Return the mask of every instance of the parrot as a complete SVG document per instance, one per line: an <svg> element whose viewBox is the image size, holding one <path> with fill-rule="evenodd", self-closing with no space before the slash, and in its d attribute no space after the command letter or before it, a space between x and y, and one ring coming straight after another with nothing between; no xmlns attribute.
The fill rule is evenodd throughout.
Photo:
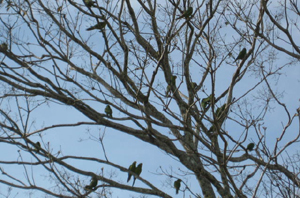
<svg viewBox="0 0 300 198"><path fill-rule="evenodd" d="M134 173L135 171L135 175L136 173L138 176L141 174L142 170L142 165L144 164L141 163L139 164L138 164L137 168L136 166ZM132 186L134 186L134 185L136 178L134 175L134 178Z"/></svg>
<svg viewBox="0 0 300 198"><path fill-rule="evenodd" d="M92 177L90 184L90 185L85 186L85 190L88 190L86 191L91 190L95 190L95 188L97 185L98 181L96 177Z"/></svg>
<svg viewBox="0 0 300 198"><path fill-rule="evenodd" d="M7 51L8 50L8 46L6 42L5 44L4 42L0 45L0 49L4 51Z"/></svg>
<svg viewBox="0 0 300 198"><path fill-rule="evenodd" d="M96 2L95 1L89 0L83 0L84 4L88 7L96 7L96 4L95 6Z"/></svg>
<svg viewBox="0 0 300 198"><path fill-rule="evenodd" d="M171 77L171 84L174 86L176 86L176 81L177 75L176 77L175 75Z"/></svg>
<svg viewBox="0 0 300 198"><path fill-rule="evenodd" d="M206 98L203 98L201 102L201 105L203 109L205 109L209 106L207 105L210 105L212 97L212 94L210 95Z"/></svg>
<svg viewBox="0 0 300 198"><path fill-rule="evenodd" d="M188 7L188 9L180 16L175 20L177 20L183 18L189 18L193 13L193 8L192 7Z"/></svg>
<svg viewBox="0 0 300 198"><path fill-rule="evenodd" d="M197 87L197 83L193 82L191 83L192 89L195 89Z"/></svg>
<svg viewBox="0 0 300 198"><path fill-rule="evenodd" d="M35 147L34 151L38 153L40 151L41 147L41 145L39 141L35 143Z"/></svg>
<svg viewBox="0 0 300 198"><path fill-rule="evenodd" d="M215 125L213 125L209 128L208 132L210 133L215 131L216 129Z"/></svg>
<svg viewBox="0 0 300 198"><path fill-rule="evenodd" d="M223 113L226 107L226 104L223 105L216 110L216 115L218 119Z"/></svg>
<svg viewBox="0 0 300 198"><path fill-rule="evenodd" d="M179 179L174 182L174 187L176 190L176 194L178 194L180 188L181 182L183 180Z"/></svg>
<svg viewBox="0 0 300 198"><path fill-rule="evenodd" d="M136 166L136 161L135 161L129 166L128 170L132 171L130 172L135 172ZM128 177L127 182L129 182L131 178L132 175L129 171L128 173Z"/></svg>
<svg viewBox="0 0 300 198"><path fill-rule="evenodd" d="M170 95L171 86L169 85L167 86L166 95L167 97L171 97L170 96L169 93Z"/></svg>
<svg viewBox="0 0 300 198"><path fill-rule="evenodd" d="M247 150L252 151L255 145L254 143L249 143L247 146Z"/></svg>
<svg viewBox="0 0 300 198"><path fill-rule="evenodd" d="M112 118L112 110L110 106L111 105L107 105L105 109L105 112L108 117Z"/></svg>
<svg viewBox="0 0 300 198"><path fill-rule="evenodd" d="M103 22L99 22L99 23L86 29L88 31L94 30L97 29L101 30L102 29L106 26L106 22L104 20Z"/></svg>
<svg viewBox="0 0 300 198"><path fill-rule="evenodd" d="M237 57L234 62L238 61L236 60L240 60L244 59L245 56L247 52L246 48L243 48L242 50Z"/></svg>
<svg viewBox="0 0 300 198"><path fill-rule="evenodd" d="M171 85L168 85L167 87L166 94L168 98L169 96L169 94L171 90L171 86L172 84L175 88L176 84L176 80L177 76L173 75L172 77L171 75Z"/></svg>
<svg viewBox="0 0 300 198"><path fill-rule="evenodd" d="M87 191L91 191L92 189L90 185L87 185L83 188Z"/></svg>

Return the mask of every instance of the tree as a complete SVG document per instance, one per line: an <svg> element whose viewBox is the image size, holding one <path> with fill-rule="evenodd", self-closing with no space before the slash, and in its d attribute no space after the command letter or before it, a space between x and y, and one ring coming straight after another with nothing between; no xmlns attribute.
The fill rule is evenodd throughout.
<svg viewBox="0 0 300 198"><path fill-rule="evenodd" d="M300 59L298 23L300 14L296 0L288 0L279 8L275 7L282 2L265 0L249 1L212 0L202 1L175 0L157 1L126 0L118 1L95 1L92 6L86 6L84 1L62 0L52 1L34 0L5 0L1 5L1 68L0 73L1 93L0 124L2 133L0 139L4 149L14 154L1 156L0 166L3 176L0 183L16 190L20 189L31 190L58 197L113 197L114 190L119 189L123 192L135 192L141 196L162 197L204 197L208 198L223 197L296 197L299 193L299 128L298 83L292 75L299 71L297 64ZM124 143L134 136L135 144L151 145L151 150L143 153L129 152L124 156L129 162L122 164L121 155L109 156L108 148L118 148L120 152L126 148L116 142L118 136L126 137ZM165 152L165 160L171 160L173 167L169 167L161 160L154 160L155 167L149 167L141 158L157 150ZM134 160L144 164L142 175L136 175L136 186L127 183L129 166ZM175 20L190 7L194 8L191 17ZM244 47L248 50L241 61L233 62ZM180 181L180 189L177 196L174 186L175 180ZM83 138L78 147L74 138L76 134ZM86 30L96 24L106 24L91 31ZM250 142L255 145L252 151L246 149ZM107 115L106 107L110 107L114 115ZM47 178L46 182L35 182L42 176ZM149 176L150 168L158 173ZM99 147L89 147L95 141ZM288 95L294 84L293 95ZM100 130L99 135L95 135L96 130ZM55 116L49 117L54 110ZM285 87L283 82L291 84Z"/></svg>

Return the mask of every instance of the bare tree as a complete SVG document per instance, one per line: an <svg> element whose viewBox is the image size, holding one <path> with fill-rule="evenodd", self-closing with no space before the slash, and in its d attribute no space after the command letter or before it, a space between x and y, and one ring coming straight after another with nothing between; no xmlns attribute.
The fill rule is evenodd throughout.
<svg viewBox="0 0 300 198"><path fill-rule="evenodd" d="M299 29L297 22L300 18L297 1L279 1L255 0L251 1L211 0L196 1L184 0L153 1L149 0L91 1L58 0L54 1L30 0L6 0L1 5L1 68L0 72L1 92L1 142L4 148L18 153L18 159L12 160L8 154L1 157L0 165L3 176L0 182L14 189L24 189L56 197L113 197L114 188L137 193L140 197L153 196L166 198L175 196L174 180L180 183L178 196L183 197L227 198L234 197L297 197L299 193L299 108L295 107L296 98L288 102L284 101L284 90L279 89L281 75L296 68L300 54L298 41ZM106 129L115 130L117 134L134 137L136 141L156 147L181 164L181 169L168 169L157 164L157 180L165 181L170 192L158 183L154 183L126 165L114 162L107 155L104 140ZM92 151L104 153L103 158L77 155L65 155L66 151L48 140L49 132L67 128L77 131L82 130L83 125L88 132L81 132L90 141L97 141L101 146ZM67 106L74 112L78 112L81 116L60 117L59 121L50 125L42 125L50 114L50 109L58 106L63 107ZM144 185L134 186L114 175L117 172L129 173ZM42 168L50 188L35 182L38 176L35 172ZM100 171L96 172L81 166L81 162L98 166ZM274 121L270 117L275 111L283 119ZM97 136L89 132L90 128L102 130ZM197 188L191 186L189 179L197 181ZM63 114L63 108L56 108L57 114ZM64 144L72 145L71 139ZM23 174L15 174L16 169ZM9 166L17 167L10 171ZM91 177L91 183L85 181ZM110 174L103 170L111 170Z"/></svg>

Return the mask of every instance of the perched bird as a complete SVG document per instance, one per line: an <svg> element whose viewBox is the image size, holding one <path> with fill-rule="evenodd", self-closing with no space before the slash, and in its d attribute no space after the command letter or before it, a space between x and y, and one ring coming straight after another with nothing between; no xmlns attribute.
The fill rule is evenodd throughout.
<svg viewBox="0 0 300 198"><path fill-rule="evenodd" d="M104 20L103 22L99 22L99 23L86 29L88 31L94 30L97 29L101 30L102 29L106 26L106 22Z"/></svg>
<svg viewBox="0 0 300 198"><path fill-rule="evenodd" d="M4 42L0 45L0 49L4 51L7 51L8 50L8 46L6 42L5 44Z"/></svg>
<svg viewBox="0 0 300 198"><path fill-rule="evenodd" d="M171 89L171 85L175 87L176 87L176 80L177 76L173 75L172 77L171 75L171 82L167 87L166 93L167 97L169 97Z"/></svg>
<svg viewBox="0 0 300 198"><path fill-rule="evenodd" d="M98 182L98 181L96 177L92 177L90 185L92 188L93 189L97 186Z"/></svg>
<svg viewBox="0 0 300 198"><path fill-rule="evenodd" d="M169 97L170 97L171 86L169 85L168 84L166 91L166 96Z"/></svg>
<svg viewBox="0 0 300 198"><path fill-rule="evenodd" d="M38 153L40 151L41 147L41 145L39 141L37 142L36 142L34 146L35 146L35 147L34 151Z"/></svg>
<svg viewBox="0 0 300 198"><path fill-rule="evenodd" d="M181 184L181 181L183 180L179 179L174 182L174 187L176 190L176 194L178 194Z"/></svg>
<svg viewBox="0 0 300 198"><path fill-rule="evenodd" d="M107 105L105 109L105 112L108 117L112 118L112 110L110 106L111 105Z"/></svg>
<svg viewBox="0 0 300 198"><path fill-rule="evenodd" d="M212 96L212 94L207 97L208 98L203 98L201 101L201 107L204 109L206 109L208 106L209 105L211 104Z"/></svg>
<svg viewBox="0 0 300 198"><path fill-rule="evenodd" d="M216 110L216 115L218 119L223 113L226 107L226 104L223 105Z"/></svg>
<svg viewBox="0 0 300 198"><path fill-rule="evenodd" d="M90 191L88 190L93 190L97 189L95 188L97 185L98 181L96 177L92 177L91 181L89 185L85 186L85 190Z"/></svg>
<svg viewBox="0 0 300 198"><path fill-rule="evenodd" d="M141 174L142 170L142 165L144 164L141 163L139 164L138 164L137 168L136 166L134 173L135 171L135 174L139 176ZM136 179L135 175L134 178L132 186L134 186L134 184Z"/></svg>
<svg viewBox="0 0 300 198"><path fill-rule="evenodd" d="M192 89L195 89L197 87L197 83L193 82L191 84Z"/></svg>
<svg viewBox="0 0 300 198"><path fill-rule="evenodd" d="M89 185L86 185L84 188L84 190L89 191L93 190L91 189L93 188Z"/></svg>
<svg viewBox="0 0 300 198"><path fill-rule="evenodd" d="M180 16L175 20L177 20L183 18L189 18L193 13L193 8L192 7L188 7L188 9Z"/></svg>
<svg viewBox="0 0 300 198"><path fill-rule="evenodd" d="M252 151L255 145L254 143L249 143L247 146L247 150Z"/></svg>
<svg viewBox="0 0 300 198"><path fill-rule="evenodd" d="M176 86L176 82L177 76L173 75L172 77L171 75L171 84L174 86Z"/></svg>
<svg viewBox="0 0 300 198"><path fill-rule="evenodd" d="M135 172L136 166L136 161L135 161L129 166L128 170L132 171L130 172ZM131 178L132 175L129 171L128 173L128 177L127 182L129 182Z"/></svg>
<svg viewBox="0 0 300 198"><path fill-rule="evenodd" d="M91 0L83 0L84 4L88 7L96 7L96 2Z"/></svg>
<svg viewBox="0 0 300 198"><path fill-rule="evenodd" d="M245 49L244 47L237 57L234 62L238 61L236 60L240 60L244 59L244 58L247 53L246 47Z"/></svg>
<svg viewBox="0 0 300 198"><path fill-rule="evenodd" d="M209 128L208 132L210 133L215 131L216 129L215 125L213 125Z"/></svg>

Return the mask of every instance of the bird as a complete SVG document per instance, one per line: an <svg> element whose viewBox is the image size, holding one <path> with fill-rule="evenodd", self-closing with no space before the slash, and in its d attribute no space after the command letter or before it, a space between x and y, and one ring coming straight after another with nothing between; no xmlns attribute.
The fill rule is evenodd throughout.
<svg viewBox="0 0 300 198"><path fill-rule="evenodd" d="M90 185L92 188L93 190L97 185L98 181L96 177L92 177Z"/></svg>
<svg viewBox="0 0 300 198"><path fill-rule="evenodd" d="M142 170L142 165L144 164L141 163L139 164L137 164L139 165L135 168L134 173L139 176L141 174ZM132 186L134 186L134 184L136 179L135 175L134 178Z"/></svg>
<svg viewBox="0 0 300 198"><path fill-rule="evenodd" d="M84 4L88 7L96 7L96 4L95 6L96 2L95 1L89 0L83 0Z"/></svg>
<svg viewBox="0 0 300 198"><path fill-rule="evenodd" d="M112 118L112 110L110 106L111 105L107 105L105 109L105 112L108 117Z"/></svg>
<svg viewBox="0 0 300 198"><path fill-rule="evenodd" d="M188 7L188 9L180 16L175 20L177 20L183 18L189 18L193 13L193 8L192 7Z"/></svg>
<svg viewBox="0 0 300 198"><path fill-rule="evenodd" d="M240 51L239 55L237 57L234 62L238 61L236 60L240 60L244 59L245 56L247 52L246 48L243 48L242 51Z"/></svg>
<svg viewBox="0 0 300 198"><path fill-rule="evenodd" d="M254 143L249 143L247 146L247 150L252 151L255 145Z"/></svg>
<svg viewBox="0 0 300 198"><path fill-rule="evenodd" d="M128 170L134 173L136 168L136 161L135 161L129 166ZM127 182L129 182L131 178L132 175L129 171L128 173L128 177Z"/></svg>
<svg viewBox="0 0 300 198"><path fill-rule="evenodd" d="M219 118L223 113L226 107L226 104L223 105L216 110L216 116Z"/></svg>
<svg viewBox="0 0 300 198"><path fill-rule="evenodd" d="M169 97L170 97L171 86L169 85L168 84L166 91L166 96Z"/></svg>
<svg viewBox="0 0 300 198"><path fill-rule="evenodd" d="M88 31L94 30L97 29L101 30L102 29L106 26L106 22L104 20L103 22L99 22L99 23L86 29Z"/></svg>
<svg viewBox="0 0 300 198"><path fill-rule="evenodd" d="M193 90L197 87L197 83L193 82L192 81L191 86Z"/></svg>
<svg viewBox="0 0 300 198"><path fill-rule="evenodd" d="M171 82L167 87L166 94L168 98L171 90L171 85L175 87L176 85L176 80L177 76L173 75L172 77L171 75Z"/></svg>
<svg viewBox="0 0 300 198"><path fill-rule="evenodd" d="M0 45L0 49L4 51L7 51L8 50L8 46L6 42L5 44L4 42Z"/></svg>
<svg viewBox="0 0 300 198"><path fill-rule="evenodd" d="M174 187L176 190L176 194L178 194L181 184L182 179L181 181L181 179L177 179L174 183Z"/></svg>
<svg viewBox="0 0 300 198"><path fill-rule="evenodd" d="M204 110L205 109L209 106L207 105L210 105L212 98L212 94L210 95L206 98L203 98L201 101L201 106Z"/></svg>
<svg viewBox="0 0 300 198"><path fill-rule="evenodd" d="M89 185L85 186L85 190L90 191L91 190L95 190L96 185L97 187L98 182L97 178L93 176Z"/></svg>
<svg viewBox="0 0 300 198"><path fill-rule="evenodd" d="M171 84L174 86L176 86L176 80L177 76L173 75L172 77L171 75Z"/></svg>
<svg viewBox="0 0 300 198"><path fill-rule="evenodd" d="M41 145L39 141L37 141L34 146L35 146L35 147L34 151L38 153L40 151L41 147Z"/></svg>

